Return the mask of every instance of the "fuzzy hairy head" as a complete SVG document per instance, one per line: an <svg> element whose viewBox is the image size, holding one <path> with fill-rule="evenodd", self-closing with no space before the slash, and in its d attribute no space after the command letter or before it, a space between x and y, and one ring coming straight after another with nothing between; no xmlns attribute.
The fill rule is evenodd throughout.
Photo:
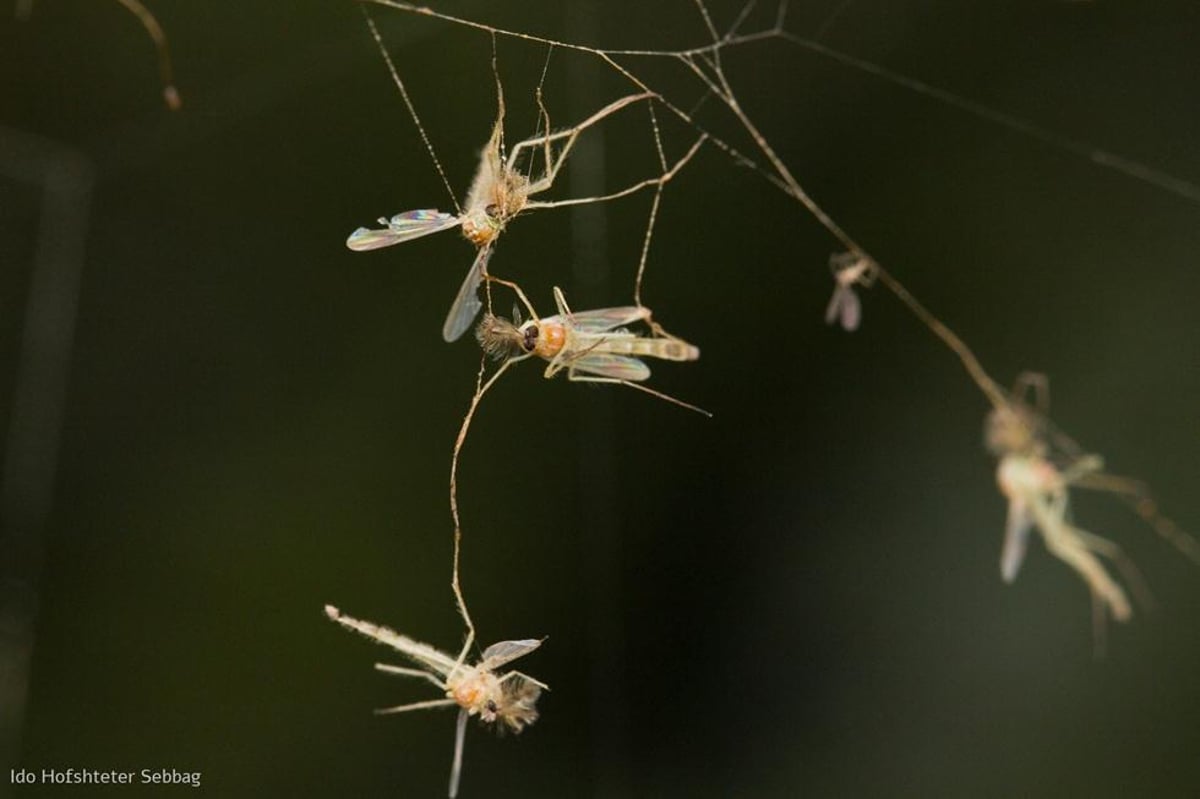
<svg viewBox="0 0 1200 799"><path fill-rule="evenodd" d="M496 360L504 360L524 354L525 334L519 327L507 319L485 313L476 328L475 336L485 354Z"/></svg>

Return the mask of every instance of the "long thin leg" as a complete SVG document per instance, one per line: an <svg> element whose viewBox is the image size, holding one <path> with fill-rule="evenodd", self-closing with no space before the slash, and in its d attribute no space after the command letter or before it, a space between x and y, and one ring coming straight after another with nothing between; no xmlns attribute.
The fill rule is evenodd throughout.
<svg viewBox="0 0 1200 799"><path fill-rule="evenodd" d="M519 678L525 681L533 684L544 690L550 690L546 684L524 673L517 671L510 671L502 676L499 681L503 683L511 679Z"/></svg>
<svg viewBox="0 0 1200 799"><path fill-rule="evenodd" d="M1100 554L1112 561L1142 607L1148 610L1153 610L1157 604L1142 573L1119 545L1107 539L1078 528L1072 528L1089 550Z"/></svg>
<svg viewBox="0 0 1200 799"><path fill-rule="evenodd" d="M1089 550L1075 529L1061 520L1050 517L1044 501L1036 497L1030 504L1047 547L1054 555L1076 570L1088 585L1090 590L1102 598L1116 621L1125 622L1132 616L1132 610L1124 592L1108 573L1101 562Z"/></svg>
<svg viewBox="0 0 1200 799"><path fill-rule="evenodd" d="M506 166L509 171L513 169L521 153L526 149L533 147L547 147L550 143L566 139L558 153L547 166L547 173L542 180L548 179L552 183L578 137L583 131L631 103L658 97L655 93L646 91L625 96L614 101L571 128L526 139L516 144L508 155Z"/></svg>
<svg viewBox="0 0 1200 799"><path fill-rule="evenodd" d="M488 274L484 278L490 283L496 283L504 286L514 291L525 306L530 315L531 319L536 322L541 322L528 298L517 283Z"/></svg>
<svg viewBox="0 0 1200 799"><path fill-rule="evenodd" d="M454 706L458 704L452 699L441 699L437 700L430 700L392 707L377 709L373 712L378 715L394 714L430 708Z"/></svg>
<svg viewBox="0 0 1200 799"><path fill-rule="evenodd" d="M666 394L642 385L629 381L613 378L608 378L579 374L574 369L568 368L568 379L574 382L617 384L638 390L711 418L713 414L697 406L688 403Z"/></svg>
<svg viewBox="0 0 1200 799"><path fill-rule="evenodd" d="M608 194L551 201L529 201L525 206L525 210L554 208L608 201L629 195L649 186L664 184L673 178L683 166L687 164L705 141L709 138L706 134L701 134L685 154L673 165L669 171L658 177L644 180ZM540 181L531 187L528 193L530 196L549 189L551 184L544 181Z"/></svg>
<svg viewBox="0 0 1200 799"><path fill-rule="evenodd" d="M382 663L375 663L376 670L391 674L422 678L427 680L440 689L444 691L446 687L443 682L430 673L422 670L403 667Z"/></svg>
<svg viewBox="0 0 1200 799"><path fill-rule="evenodd" d="M1135 479L1100 473L1088 473L1075 480L1073 484L1085 489L1101 491L1116 494L1162 537L1194 563L1200 566L1200 543L1171 519L1160 512L1156 503L1145 484Z"/></svg>
<svg viewBox="0 0 1200 799"><path fill-rule="evenodd" d="M469 716L468 711L464 708L459 713L456 725L456 733L455 746L448 792L449 799L453 799L457 796L461 774L466 727Z"/></svg>

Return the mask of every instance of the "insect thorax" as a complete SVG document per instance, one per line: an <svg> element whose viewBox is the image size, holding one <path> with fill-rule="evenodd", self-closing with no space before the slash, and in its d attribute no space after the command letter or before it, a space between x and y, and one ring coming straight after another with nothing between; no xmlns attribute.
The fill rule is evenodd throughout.
<svg viewBox="0 0 1200 799"><path fill-rule="evenodd" d="M490 215L485 208L467 212L461 224L461 228L464 236L477 246L482 246L493 241L503 228L503 224L496 218Z"/></svg>
<svg viewBox="0 0 1200 799"><path fill-rule="evenodd" d="M553 358L560 353L566 344L567 333L565 327L560 324L548 324L544 322L537 329L537 336L533 348L533 352L540 357L548 360Z"/></svg>
<svg viewBox="0 0 1200 799"><path fill-rule="evenodd" d="M1035 421L1029 412L1021 408L1014 407L996 408L988 415L984 429L984 443L989 452L999 457L1010 454L1035 455L1044 454L1044 446L1038 439L1035 429Z"/></svg>
<svg viewBox="0 0 1200 799"><path fill-rule="evenodd" d="M479 715L484 722L491 722L495 720L499 702L503 700L503 690L498 678L489 671L469 668L447 686L447 695L472 715Z"/></svg>
<svg viewBox="0 0 1200 799"><path fill-rule="evenodd" d="M527 202L528 180L520 174L510 174L495 183L486 204L481 203L469 208L462 222L463 235L478 246L491 242L502 232L508 222L523 210Z"/></svg>

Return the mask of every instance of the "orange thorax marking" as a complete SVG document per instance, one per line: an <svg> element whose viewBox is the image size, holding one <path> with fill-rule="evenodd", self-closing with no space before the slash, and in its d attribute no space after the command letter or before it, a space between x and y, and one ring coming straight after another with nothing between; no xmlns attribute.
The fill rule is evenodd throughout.
<svg viewBox="0 0 1200 799"><path fill-rule="evenodd" d="M566 342L566 328L560 324L543 324L539 329L538 337L534 349L535 354L547 360L554 358L563 348Z"/></svg>

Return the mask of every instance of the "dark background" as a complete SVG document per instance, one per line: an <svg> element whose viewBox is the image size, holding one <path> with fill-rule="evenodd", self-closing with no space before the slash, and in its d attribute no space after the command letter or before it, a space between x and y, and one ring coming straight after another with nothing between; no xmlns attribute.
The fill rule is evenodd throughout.
<svg viewBox="0 0 1200 799"><path fill-rule="evenodd" d="M549 635L521 667L551 684L538 724L505 741L471 726L462 796L1195 795L1200 785L1200 574L1116 500L1079 496L1076 521L1123 544L1145 573L1159 608L1110 633L1108 659L1093 662L1088 593L1073 572L1035 543L1017 583L1005 587L996 569L1005 513L979 433L987 404L952 356L881 287L864 294L864 325L852 336L822 324L834 239L759 175L707 147L667 191L651 252L644 298L666 325L703 348L699 363L654 365L653 385L714 412L711 421L629 390L543 381L536 363L513 369L483 404L463 454L464 586L483 641ZM29 699L19 766L202 771L203 791L218 796L439 796L445 787L454 729L449 710L377 719L370 709L428 697L428 686L372 672L388 652L325 621L326 602L452 651L462 639L449 588L451 531L446 486L451 447L471 392L479 355L469 339L447 347L438 329L473 251L451 232L365 256L345 250L345 235L382 214L450 204L354 3L149 3L170 36L183 110L162 108L150 40L117 3L39 0L28 23L0 18L0 124L73 147L96 169L53 507L44 529ZM1143 477L1182 526L1197 530L1200 205L779 42L727 50L726 67L745 107L805 186L848 231L968 341L1001 383L1029 368L1051 375L1055 420L1118 471ZM1200 13L1194 4L861 2L847 6L822 36L832 46L1174 174L1200 181ZM523 216L504 235L491 270L518 279L545 313L559 284L577 309L627 304L650 199L645 193L581 215L558 209ZM456 192L464 192L496 111L488 35L381 9L375 13ZM676 48L706 41L693 5L678 3L448 3L438 8L512 28L617 47ZM0 422L8 425L40 206L37 189L0 176ZM646 114L638 108L615 118L578 156L611 190L654 171ZM629 90L595 59L554 51L545 94L555 124L566 124ZM533 90L546 48L500 39L510 143L534 130ZM701 93L677 63L627 61L687 108ZM811 35L837 4L794 0L788 29ZM700 112L713 129L750 151L713 100ZM668 156L683 153L691 134L660 113ZM737 5L713 3L717 25L728 25ZM580 196L565 174L552 196Z"/></svg>

